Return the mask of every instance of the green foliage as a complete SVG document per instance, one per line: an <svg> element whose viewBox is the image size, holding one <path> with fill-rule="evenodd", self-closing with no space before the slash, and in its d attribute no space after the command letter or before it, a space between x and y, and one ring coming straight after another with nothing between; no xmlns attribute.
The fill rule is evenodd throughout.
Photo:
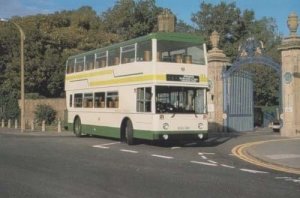
<svg viewBox="0 0 300 198"><path fill-rule="evenodd" d="M65 63L67 58L72 55L85 51L105 46L123 40L147 34L155 30L157 21L157 14L162 10L155 5L155 0L120 0L111 8L99 16L90 6L84 6L76 10L57 12L53 14L22 17L14 17L11 20L20 25L24 31L26 37L24 49L25 61L25 89L26 93L36 93L40 96L49 97L64 97L64 85ZM20 36L18 31L12 23L0 23L0 87L6 90L11 90L17 93L15 97L20 98Z"/></svg>
<svg viewBox="0 0 300 198"><path fill-rule="evenodd" d="M6 119L4 120L11 119L18 119L20 112L20 111L17 98L16 97L17 94L13 92L9 92L5 90L1 89L0 90L0 119Z"/></svg>
<svg viewBox="0 0 300 198"><path fill-rule="evenodd" d="M40 123L42 123L42 121L46 121L44 122L49 125L50 124L55 120L56 116L56 111L49 105L43 104L39 104L41 105L37 105L35 112L34 110L35 118L39 124Z"/></svg>
<svg viewBox="0 0 300 198"><path fill-rule="evenodd" d="M278 74L275 70L268 67L264 65L247 65L243 68L250 72L254 74L253 76L254 88L254 101L256 106L271 106L276 105L278 106L280 102L279 100L280 88L279 89L280 83L280 78Z"/></svg>
<svg viewBox="0 0 300 198"><path fill-rule="evenodd" d="M208 3L203 2L200 6L200 11L192 15L192 20L196 25L198 30L206 39L208 44L210 43L209 38L210 34L215 30L220 34L220 44L219 48L224 50L225 54L233 60L235 59L237 54L239 45L249 37L254 37L259 40L261 40L265 43L266 53L273 57L275 60L279 60L279 51L274 50L274 46L278 45L281 39L277 33L277 27L274 19L270 18L263 18L259 20L256 20L254 11L245 9L243 12L238 8L236 7L235 3L228 3L222 2L219 4L215 5Z"/></svg>
<svg viewBox="0 0 300 198"><path fill-rule="evenodd" d="M265 49L264 50L266 55L271 57L278 62L280 61L280 55L277 47L280 43L281 39L277 32L277 27L274 19L270 18L255 19L255 15L254 11L245 9L243 12L238 8L236 7L235 3L228 3L222 2L216 5L203 2L200 6L200 10L192 15L192 20L196 25L199 32L206 39L206 43L210 44L209 38L212 32L215 30L220 34L220 41L219 48L223 50L226 55L233 61L236 59L239 45L245 41L248 37L254 37L258 40L263 41ZM251 65L246 67L250 71L255 74L254 77L254 100L256 105L274 105L278 104L278 98L280 79L276 73L269 68L263 65L257 65L255 66ZM212 48L209 44L207 48Z"/></svg>
<svg viewBox="0 0 300 198"><path fill-rule="evenodd" d="M37 93L26 93L25 98L28 99L44 99L47 97L42 96Z"/></svg>
<svg viewBox="0 0 300 198"><path fill-rule="evenodd" d="M113 33L119 36L120 40L125 40L133 38L147 34L152 32L157 29L157 15L163 10L155 5L155 0L137 0L139 1L131 0L118 0L114 7L108 10L102 14L102 18L104 25L106 31Z"/></svg>
<svg viewBox="0 0 300 198"><path fill-rule="evenodd" d="M175 31L177 32L188 33L194 33L196 32L195 28L194 28L190 25L186 24L184 21L180 20L179 19L176 23Z"/></svg>
<svg viewBox="0 0 300 198"><path fill-rule="evenodd" d="M65 64L67 57L85 51L106 46L113 43L129 39L148 34L157 30L157 16L163 9L158 7L155 0L118 0L113 7L98 15L95 10L88 6L84 6L76 10L68 11L62 11L46 15L39 15L23 17L14 17L11 20L20 25L24 31L26 36L25 45L25 89L26 93L36 93L40 96L48 97L60 97L64 96L64 80ZM199 11L192 15L192 20L195 24L195 28L185 23L179 19L177 20L176 31L181 32L197 32L206 38L208 44L211 31L217 30L221 35L220 44L220 48L224 50L227 56L233 60L236 56L238 47L241 42L250 36L254 36L265 43L266 53L276 61L280 61L279 52L276 50L281 38L275 34L277 31L275 21L270 18L263 18L256 21L254 11L248 10L241 11L233 2L228 4L223 2L217 5L203 2L200 7ZM8 93L13 93L15 98L20 98L20 36L15 26L10 23L0 23L0 89L4 90ZM273 78L270 82L274 82Z"/></svg>

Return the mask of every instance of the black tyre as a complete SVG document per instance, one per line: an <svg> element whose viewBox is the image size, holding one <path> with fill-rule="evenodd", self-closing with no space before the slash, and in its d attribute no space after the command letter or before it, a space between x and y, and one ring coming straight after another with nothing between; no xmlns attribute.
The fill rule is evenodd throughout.
<svg viewBox="0 0 300 198"><path fill-rule="evenodd" d="M131 121L129 120L127 120L126 125L125 131L126 141L128 145L132 145L134 144L133 131L133 126Z"/></svg>
<svg viewBox="0 0 300 198"><path fill-rule="evenodd" d="M77 137L81 137L82 135L81 121L79 117L76 117L74 123L74 133Z"/></svg>

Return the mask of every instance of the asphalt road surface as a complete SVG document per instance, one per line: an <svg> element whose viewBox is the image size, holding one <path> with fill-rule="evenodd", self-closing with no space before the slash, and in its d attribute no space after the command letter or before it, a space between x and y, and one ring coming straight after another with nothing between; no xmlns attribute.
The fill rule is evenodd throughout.
<svg viewBox="0 0 300 198"><path fill-rule="evenodd" d="M59 135L47 133L29 133L24 134L0 129L0 198L15 198L46 198L50 197L69 198L91 198L95 197L124 198L147 197L160 198L167 198L220 197L224 198L229 197L270 197L275 198L300 197L300 179L299 175L288 174L258 167L242 161L231 154L231 149L238 144L263 138L268 139L271 134L264 134L254 133L249 135L221 137L211 137L205 142L191 142L164 144L160 144L142 141L132 147L122 143L117 140L105 139L97 137L76 138L70 133L63 133Z"/></svg>

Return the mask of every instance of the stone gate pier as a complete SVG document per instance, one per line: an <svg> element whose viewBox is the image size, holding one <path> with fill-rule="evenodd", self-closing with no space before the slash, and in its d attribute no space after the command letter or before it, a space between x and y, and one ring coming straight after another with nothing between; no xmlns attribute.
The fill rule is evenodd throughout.
<svg viewBox="0 0 300 198"><path fill-rule="evenodd" d="M283 39L278 49L281 53L281 66L273 61L265 63L260 61L263 57L251 58L255 61L253 63L265 64L270 66L276 65L276 70L280 76L278 79L281 83L281 101L282 99L281 108L281 113L280 117L282 121L281 136L291 137L300 136L300 36L297 35L297 31L299 24L299 19L296 13L293 12L289 15L287 23L291 34ZM222 73L226 70L226 66L230 64L229 58L218 48L219 38L219 34L214 31L211 36L210 39L213 49L208 52L208 76L210 88L207 98L208 110L209 131L219 132L222 131L227 131L227 127L224 126L225 120L228 119L228 115L224 111L224 78L222 78ZM247 64L246 60L244 64Z"/></svg>
<svg viewBox="0 0 300 198"><path fill-rule="evenodd" d="M282 40L280 47L278 48L281 52L282 62L282 111L281 118L283 122L283 126L281 130L281 135L289 137L300 136L300 38L297 34L297 30L299 23L297 14L293 12L289 15L288 20L288 26L290 31L290 35Z"/></svg>

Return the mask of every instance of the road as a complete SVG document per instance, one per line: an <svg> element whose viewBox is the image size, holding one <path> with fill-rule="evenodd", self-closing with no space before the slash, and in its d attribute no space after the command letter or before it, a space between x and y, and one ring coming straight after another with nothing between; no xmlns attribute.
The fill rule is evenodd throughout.
<svg viewBox="0 0 300 198"><path fill-rule="evenodd" d="M70 133L55 134L51 133L22 133L0 129L0 197L7 198L14 197L19 198L46 198L50 197L77 198L84 198L103 197L118 198L151 197L155 198L166 197L178 198L209 197L265 197L279 198L286 197L299 197L300 189L299 175L294 175L262 168L240 160L231 154L231 149L236 145L259 138L266 139L273 135L256 133L240 136L211 137L205 142L197 142L166 144L159 144L148 142L140 142L132 147L115 140L92 137L76 138Z"/></svg>

